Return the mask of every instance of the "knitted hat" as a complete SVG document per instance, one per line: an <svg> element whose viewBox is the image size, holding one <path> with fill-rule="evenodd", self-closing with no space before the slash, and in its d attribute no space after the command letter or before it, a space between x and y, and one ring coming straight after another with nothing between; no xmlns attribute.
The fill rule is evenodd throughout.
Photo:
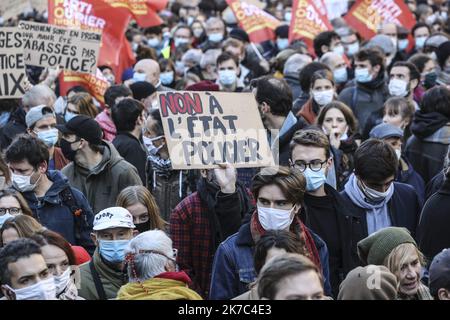
<svg viewBox="0 0 450 320"><path fill-rule="evenodd" d="M384 266L369 265L365 267L358 267L349 272L345 279L341 284L337 300L395 300L397 297L397 279L395 275L390 272L388 268Z"/></svg>
<svg viewBox="0 0 450 320"><path fill-rule="evenodd" d="M187 91L219 91L220 89L218 85L208 80L204 80L197 83L191 85L187 87L186 88Z"/></svg>
<svg viewBox="0 0 450 320"><path fill-rule="evenodd" d="M409 232L406 228L394 227L390 227L379 230L366 238L358 242L357 247L359 257L363 265L373 264L376 265L383 265L386 257L398 246L405 243L411 243L417 246L416 242L411 236Z"/></svg>

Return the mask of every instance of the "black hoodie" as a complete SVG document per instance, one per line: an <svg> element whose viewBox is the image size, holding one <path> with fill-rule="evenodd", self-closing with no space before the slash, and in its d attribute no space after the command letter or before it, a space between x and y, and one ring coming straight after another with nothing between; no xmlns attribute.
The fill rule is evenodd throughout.
<svg viewBox="0 0 450 320"><path fill-rule="evenodd" d="M0 145L2 150L6 149L10 145L12 141L16 136L20 134L25 133L27 128L25 120L26 113L24 109L21 107L12 113L8 122L0 131Z"/></svg>

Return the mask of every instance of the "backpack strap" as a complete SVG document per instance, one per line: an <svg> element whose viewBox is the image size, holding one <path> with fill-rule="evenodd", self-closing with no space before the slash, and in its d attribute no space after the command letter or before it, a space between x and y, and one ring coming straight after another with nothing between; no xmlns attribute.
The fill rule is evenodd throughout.
<svg viewBox="0 0 450 320"><path fill-rule="evenodd" d="M103 285L101 281L100 276L97 271L94 265L93 258L89 263L90 270L93 278L96 289L99 299L100 300L107 300L107 298Z"/></svg>
<svg viewBox="0 0 450 320"><path fill-rule="evenodd" d="M69 208L71 212L74 217L75 229L75 239L81 239L81 231L82 227L88 225L86 214L85 214L83 209L79 206L73 193L70 187L66 187L66 188L62 190L61 194L62 202Z"/></svg>

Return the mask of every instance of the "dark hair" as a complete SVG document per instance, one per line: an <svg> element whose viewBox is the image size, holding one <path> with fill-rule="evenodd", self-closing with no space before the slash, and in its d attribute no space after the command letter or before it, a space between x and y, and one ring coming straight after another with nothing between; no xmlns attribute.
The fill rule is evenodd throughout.
<svg viewBox="0 0 450 320"><path fill-rule="evenodd" d="M308 92L311 86L311 78L314 73L320 70L327 70L331 72L331 68L326 65L322 63L318 62L312 62L308 64L300 71L299 76L299 78L300 86L303 92Z"/></svg>
<svg viewBox="0 0 450 320"><path fill-rule="evenodd" d="M77 85L72 87L66 92L66 96L67 96L72 92L76 93L80 93L82 92L86 93L89 91L86 88L80 85Z"/></svg>
<svg viewBox="0 0 450 320"><path fill-rule="evenodd" d="M116 99L120 97L125 97L132 96L132 92L127 86L123 85L114 85L112 86L111 86L105 91L104 96L105 104L110 108L112 108L115 104Z"/></svg>
<svg viewBox="0 0 450 320"><path fill-rule="evenodd" d="M12 229L16 230L17 234L18 234L19 238L28 238L32 237L35 233L40 231L44 229L44 228L36 219L31 216L23 214L20 214L7 219L4 223L0 229L0 245L3 246L3 238L2 238L4 231L9 230L7 229Z"/></svg>
<svg viewBox="0 0 450 320"><path fill-rule="evenodd" d="M125 98L118 103L112 107L112 118L118 132L129 132L133 131L136 125L136 121L142 114L145 109L143 103L132 98Z"/></svg>
<svg viewBox="0 0 450 320"><path fill-rule="evenodd" d="M252 194L257 201L261 188L270 185L275 185L279 187L288 201L294 204L298 203L303 204L304 194L305 193L306 181L302 173L298 170L294 168L284 167L281 166L273 169L268 168L261 171L253 177L252 184Z"/></svg>
<svg viewBox="0 0 450 320"><path fill-rule="evenodd" d="M338 34L336 32L332 31L325 31L320 33L315 37L313 41L313 45L315 53L319 58L324 54L321 50L321 47L324 45L330 47L331 43L333 39L338 39L340 38Z"/></svg>
<svg viewBox="0 0 450 320"><path fill-rule="evenodd" d="M429 55L421 53L417 53L419 54L415 54L408 59L408 62L412 63L417 69L421 74L424 70L426 63L432 59Z"/></svg>
<svg viewBox="0 0 450 320"><path fill-rule="evenodd" d="M380 72L378 73L383 73L385 69L384 62L384 58L382 53L380 50L373 48L370 48L366 49L362 49L356 53L355 58L355 60L360 61L364 61L368 60L371 66L373 67L377 65L381 66L380 67Z"/></svg>
<svg viewBox="0 0 450 320"><path fill-rule="evenodd" d="M303 129L305 130L300 130L295 133L290 143L290 147L291 155L293 150L297 145L310 146L325 149L325 153L327 160L331 155L331 149L329 140L325 134L321 131L313 129Z"/></svg>
<svg viewBox="0 0 450 320"><path fill-rule="evenodd" d="M316 123L321 127L322 127L326 114L329 110L333 109L337 109L342 112L347 123L349 130L349 134L353 134L357 132L358 123L357 120L354 115L353 111L347 105L342 102L338 101L332 101L326 105L321 109L319 114L316 120Z"/></svg>
<svg viewBox="0 0 450 320"><path fill-rule="evenodd" d="M13 241L0 250L0 281L2 284L11 285L11 276L8 265L17 261L22 258L27 258L35 254L42 255L41 249L37 243L30 239L24 238Z"/></svg>
<svg viewBox="0 0 450 320"><path fill-rule="evenodd" d="M159 136L160 136L164 135L164 131L161 117L160 110L158 109L154 109L149 113L149 117L151 117L156 123L154 124L153 131Z"/></svg>
<svg viewBox="0 0 450 320"><path fill-rule="evenodd" d="M219 65L229 60L233 60L238 68L239 66L239 60L236 56L231 54L227 52L222 52L218 57L216 61L216 65L218 69L219 67Z"/></svg>
<svg viewBox="0 0 450 320"><path fill-rule="evenodd" d="M387 114L393 116L400 115L402 119L407 119L410 124L415 112L415 108L413 103L403 97L390 97L384 104L383 116Z"/></svg>
<svg viewBox="0 0 450 320"><path fill-rule="evenodd" d="M274 258L263 267L258 278L257 283L258 296L261 298L265 298L272 300L275 298L279 290L279 286L282 281L287 278L304 272L313 271L316 273L323 287L323 281L321 272L315 264L311 260L304 256L297 254L287 253Z"/></svg>
<svg viewBox="0 0 450 320"><path fill-rule="evenodd" d="M409 73L410 81L415 80L417 80L417 85L419 84L420 80L420 73L416 66L410 62L400 61L396 61L391 67L389 71L389 73L391 72L394 67L405 67L409 69ZM416 88L411 88L411 90L414 90Z"/></svg>
<svg viewBox="0 0 450 320"><path fill-rule="evenodd" d="M255 246L254 259L254 265L256 273L258 274L266 262L267 255L269 250L273 248L277 248L282 249L289 253L293 253L304 254L303 250L305 246L303 246L300 238L295 234L291 232L284 230L268 230L258 241Z"/></svg>
<svg viewBox="0 0 450 320"><path fill-rule="evenodd" d="M49 152L47 147L43 141L30 135L22 135L17 137L16 137L6 151L5 158L8 163L17 162L27 160L34 169L37 169L39 165L45 162L48 166L49 158Z"/></svg>
<svg viewBox="0 0 450 320"><path fill-rule="evenodd" d="M162 30L161 26L158 25L158 26L149 27L145 29L144 30L144 35L149 34L153 34L160 35L162 34Z"/></svg>
<svg viewBox="0 0 450 320"><path fill-rule="evenodd" d="M419 22L417 23L416 23L413 27L411 31L411 34L414 38L414 34L417 29L422 28L424 27L428 29L430 35L431 35L431 31L430 27L425 23L423 22Z"/></svg>
<svg viewBox="0 0 450 320"><path fill-rule="evenodd" d="M2 191L0 191L0 199L4 198L5 197L12 197L16 199L18 201L23 214L26 215L33 217L33 213L29 207L27 202L20 192L19 192L14 189L10 188Z"/></svg>
<svg viewBox="0 0 450 320"><path fill-rule="evenodd" d="M421 104L421 111L424 113L438 112L450 119L450 90L443 86L436 86L426 91L422 99Z"/></svg>
<svg viewBox="0 0 450 320"><path fill-rule="evenodd" d="M313 75L311 77L310 84L310 88L311 90L314 85L316 80L324 79L330 81L334 87L335 85L335 83L333 74L331 71L324 69L314 72Z"/></svg>
<svg viewBox="0 0 450 320"><path fill-rule="evenodd" d="M33 240L41 247L48 245L53 245L59 248L64 251L69 261L69 265L77 265L75 255L69 242L63 238L60 234L46 229L36 233L30 238Z"/></svg>
<svg viewBox="0 0 450 320"><path fill-rule="evenodd" d="M270 107L272 115L283 116L287 116L291 110L293 101L292 92L290 87L285 80L275 78L271 76L264 76L254 81L252 85L255 85L257 89L256 92L256 99L259 104L266 102Z"/></svg>
<svg viewBox="0 0 450 320"><path fill-rule="evenodd" d="M3 174L5 178L5 182L8 183L12 182L11 181L11 173L8 166L7 165L3 157L4 156L0 154L0 170Z"/></svg>
<svg viewBox="0 0 450 320"><path fill-rule="evenodd" d="M172 71L175 71L175 66L172 60L163 58L162 58L158 60L158 61L160 68L161 72L165 72L168 66Z"/></svg>
<svg viewBox="0 0 450 320"><path fill-rule="evenodd" d="M361 144L355 152L354 157L355 175L359 176L362 180L377 181L383 181L392 176L395 176L398 166L398 160L395 152L389 143L383 140L375 139L368 139Z"/></svg>

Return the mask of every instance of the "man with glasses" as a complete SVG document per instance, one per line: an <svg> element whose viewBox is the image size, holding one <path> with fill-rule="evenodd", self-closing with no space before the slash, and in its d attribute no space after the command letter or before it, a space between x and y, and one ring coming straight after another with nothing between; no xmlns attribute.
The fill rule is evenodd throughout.
<svg viewBox="0 0 450 320"><path fill-rule="evenodd" d="M329 140L323 132L317 130L310 129L297 131L290 144L291 152L290 165L302 172L306 180L306 190L304 198L304 206L300 217L309 228L325 241L329 250L330 281L332 286L333 296L337 296L340 284L348 272L359 264L355 251L353 260L350 244L350 238L351 230L345 215L346 211L343 202L342 197L333 187L326 183L326 177L329 170L333 165Z"/></svg>
<svg viewBox="0 0 450 320"><path fill-rule="evenodd" d="M356 252L356 245L358 241L381 229L392 226L407 228L415 238L421 210L421 205L417 194L411 186L402 183L394 182L398 166L398 158L393 148L388 142L376 139L369 139L360 145L354 155L354 171L341 194L344 201L345 213L351 233L352 252Z"/></svg>

